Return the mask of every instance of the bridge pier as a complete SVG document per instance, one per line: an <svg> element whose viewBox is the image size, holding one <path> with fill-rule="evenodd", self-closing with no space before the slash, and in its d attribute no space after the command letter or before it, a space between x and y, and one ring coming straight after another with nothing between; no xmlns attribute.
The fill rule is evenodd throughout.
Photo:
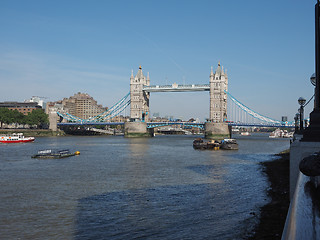
<svg viewBox="0 0 320 240"><path fill-rule="evenodd" d="M53 131L57 131L58 127L57 129L57 123L60 117L58 116L56 112L49 112L49 129Z"/></svg>
<svg viewBox="0 0 320 240"><path fill-rule="evenodd" d="M231 127L229 127L227 123L222 123L206 122L205 125L205 138L210 139L218 140L222 140L226 138L231 138Z"/></svg>
<svg viewBox="0 0 320 240"><path fill-rule="evenodd" d="M125 122L124 127L124 136L129 138L144 137L152 137L153 135L153 133L147 129L147 123L145 122Z"/></svg>

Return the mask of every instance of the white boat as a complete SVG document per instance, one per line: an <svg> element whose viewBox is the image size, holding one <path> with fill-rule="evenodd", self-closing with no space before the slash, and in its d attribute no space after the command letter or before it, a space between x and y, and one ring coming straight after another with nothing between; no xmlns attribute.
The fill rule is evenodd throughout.
<svg viewBox="0 0 320 240"><path fill-rule="evenodd" d="M293 136L293 132L289 132L286 130L282 130L278 128L276 130L271 133L270 132L269 138L292 138Z"/></svg>
<svg viewBox="0 0 320 240"><path fill-rule="evenodd" d="M248 132L241 132L241 135L244 136L250 136L250 133Z"/></svg>
<svg viewBox="0 0 320 240"><path fill-rule="evenodd" d="M5 135L0 135L0 143L21 143L28 142L32 142L36 139L33 137L24 137L23 133L11 133L13 134Z"/></svg>

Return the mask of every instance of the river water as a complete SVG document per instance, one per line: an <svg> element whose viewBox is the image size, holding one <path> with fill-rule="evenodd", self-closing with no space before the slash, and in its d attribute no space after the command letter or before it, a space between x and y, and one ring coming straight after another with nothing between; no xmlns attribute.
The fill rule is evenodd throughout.
<svg viewBox="0 0 320 240"><path fill-rule="evenodd" d="M265 190L268 186L267 179L258 163L274 159L273 155L289 147L289 139L269 139L267 135L258 134L250 136L235 136L239 144L239 151L201 151L192 149L192 142L195 136L160 136L144 139L129 139L121 137L86 136L70 137L38 137L34 143L0 145L0 239L215 239L243 239L248 235L258 220L260 206L268 202ZM69 149L73 151L80 151L81 155L63 159L54 159L40 160L29 157L39 150L48 148L53 149Z"/></svg>

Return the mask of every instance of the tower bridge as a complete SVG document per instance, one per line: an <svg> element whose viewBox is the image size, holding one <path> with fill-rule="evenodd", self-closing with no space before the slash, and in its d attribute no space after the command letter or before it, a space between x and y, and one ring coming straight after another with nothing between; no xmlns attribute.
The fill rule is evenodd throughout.
<svg viewBox="0 0 320 240"><path fill-rule="evenodd" d="M104 112L84 120L69 113L62 108L56 109L51 109L49 116L53 119L50 125L57 122L57 116L64 119L62 123L58 123L58 126L73 125L115 125L110 120L119 115L130 105L130 122L118 122L117 125L124 125L126 136L148 136L150 135L148 130L160 126L178 124L186 126L192 126L204 129L206 137L218 139L228 137L230 133L230 126L287 127L293 127L292 122L283 122L264 116L244 105L228 92L228 76L219 62L215 72L212 67L209 78L209 84L179 84L175 83L168 85L150 85L150 77L143 74L141 65L135 77L132 70L130 78L130 92L114 105ZM209 110L209 118L207 122L197 124L185 122L180 123L174 122L157 123L149 121L149 101L151 93L162 92L197 92L200 91L205 91L209 92L210 99Z"/></svg>
<svg viewBox="0 0 320 240"><path fill-rule="evenodd" d="M130 81L130 97L131 101L130 108L130 122L125 124L125 132L126 136L140 136L147 135L147 123L149 119L149 101L151 92L179 92L202 91L209 91L210 95L210 112L209 121L205 123L205 136L208 138L222 139L230 136L230 130L226 122L227 118L227 100L228 80L227 72L225 73L219 62L215 74L212 67L211 70L209 84L197 84L181 85L174 83L171 85L150 85L150 79L149 74L145 77L140 66L137 74L135 77L132 70Z"/></svg>

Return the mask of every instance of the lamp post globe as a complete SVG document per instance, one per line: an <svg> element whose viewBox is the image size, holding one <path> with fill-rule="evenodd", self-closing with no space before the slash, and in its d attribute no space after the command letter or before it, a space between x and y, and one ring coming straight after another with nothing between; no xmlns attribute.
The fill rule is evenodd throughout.
<svg viewBox="0 0 320 240"><path fill-rule="evenodd" d="M303 107L306 102L306 101L307 100L302 97L301 96L298 100L299 105Z"/></svg>
<svg viewBox="0 0 320 240"><path fill-rule="evenodd" d="M317 74L313 73L310 78L310 82L311 82L313 86L316 86L316 75Z"/></svg>

